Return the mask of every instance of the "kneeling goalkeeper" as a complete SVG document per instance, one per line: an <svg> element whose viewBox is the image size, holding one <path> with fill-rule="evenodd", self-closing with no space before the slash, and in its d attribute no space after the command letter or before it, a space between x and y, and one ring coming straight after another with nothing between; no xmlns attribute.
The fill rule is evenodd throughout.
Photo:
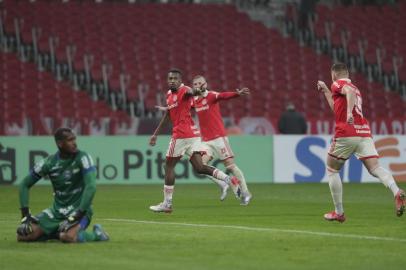
<svg viewBox="0 0 406 270"><path fill-rule="evenodd" d="M96 190L95 168L91 156L84 152L77 149L76 137L72 130L68 128L58 128L54 135L55 141L59 151L36 164L28 176L26 176L20 185L19 191L19 195L22 217L21 223L17 229L17 241L44 241L50 239L58 239L63 242L70 243L94 241L108 241L109 237L99 224L94 225L92 231L85 231L90 223L92 215L92 210L91 206ZM51 207L44 210L36 216L32 216L29 209L29 189L43 177L48 177L51 182L54 193L54 201Z"/></svg>

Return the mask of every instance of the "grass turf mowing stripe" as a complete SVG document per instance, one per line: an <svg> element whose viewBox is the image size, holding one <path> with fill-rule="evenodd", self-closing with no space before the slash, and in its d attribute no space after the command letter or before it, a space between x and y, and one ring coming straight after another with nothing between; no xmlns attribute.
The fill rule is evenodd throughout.
<svg viewBox="0 0 406 270"><path fill-rule="evenodd" d="M373 236L364 235L348 234L335 233L323 232L309 231L301 230L283 229L273 228L255 227L232 225L225 225L203 224L188 223L166 222L150 221L144 220L122 219L105 218L101 220L113 222L138 223L143 224L166 225L196 227L210 228L229 229L252 231L273 232L288 233L319 236L329 237L346 238L366 240L384 241L401 242L406 243L406 239L400 238Z"/></svg>

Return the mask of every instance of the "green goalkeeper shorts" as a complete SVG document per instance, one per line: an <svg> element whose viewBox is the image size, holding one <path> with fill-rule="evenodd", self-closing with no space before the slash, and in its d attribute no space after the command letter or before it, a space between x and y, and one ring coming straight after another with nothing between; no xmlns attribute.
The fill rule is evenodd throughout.
<svg viewBox="0 0 406 270"><path fill-rule="evenodd" d="M51 207L44 210L36 216L38 218L39 222L39 226L46 235L52 235L57 234L60 223L66 219L67 217L58 213L55 209ZM81 219L80 223L81 229L86 229L89 224L90 224L92 216L92 211L87 211L86 216Z"/></svg>

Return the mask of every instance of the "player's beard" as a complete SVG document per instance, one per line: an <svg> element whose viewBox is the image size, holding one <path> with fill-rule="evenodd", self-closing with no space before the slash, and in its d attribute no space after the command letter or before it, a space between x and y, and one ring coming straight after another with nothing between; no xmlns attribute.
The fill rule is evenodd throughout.
<svg viewBox="0 0 406 270"><path fill-rule="evenodd" d="M71 145L68 149L64 149L66 150L66 154L74 156L72 155L74 155L78 152L78 148L77 145Z"/></svg>
<svg viewBox="0 0 406 270"><path fill-rule="evenodd" d="M178 87L174 86L170 86L169 88L172 92L176 92L178 89Z"/></svg>

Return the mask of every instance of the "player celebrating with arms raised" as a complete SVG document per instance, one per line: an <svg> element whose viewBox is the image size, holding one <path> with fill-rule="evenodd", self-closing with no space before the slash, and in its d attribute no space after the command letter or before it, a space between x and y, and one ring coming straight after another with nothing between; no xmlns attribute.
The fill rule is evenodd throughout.
<svg viewBox="0 0 406 270"><path fill-rule="evenodd" d="M155 145L159 132L164 123L170 119L173 125L172 131L172 135L166 155L165 170L164 201L156 205L150 206L150 210L157 212L164 212L168 213L172 212L172 202L175 180L175 174L174 170L177 163L184 154L190 156L190 161L195 171L200 174L211 176L219 180L235 186L239 186L239 180L234 176L232 177L228 176L223 172L213 167L203 164L200 149L201 140L199 131L193 122L190 111L191 109L193 96L198 94L198 90L189 88L182 83L182 72L177 69L173 69L168 72L168 76L167 80L169 88L167 95L167 109L162 119L151 138L149 142L151 146Z"/></svg>
<svg viewBox="0 0 406 270"><path fill-rule="evenodd" d="M330 90L323 81L318 81L317 86L320 91L323 92L329 105L334 112L335 116L335 134L327 158L327 172L329 181L329 185L335 208L335 210L324 215L325 220L333 221L344 222L345 218L342 200L342 183L340 178L339 171L349 157L353 154L362 161L364 165L372 176L376 177L387 187L391 190L395 198L396 215L401 216L405 209L405 203L406 197L405 192L398 187L392 175L385 169L379 165L378 158L378 154L373 141L368 121L364 118L362 110L362 98L359 89L353 84L349 78L349 72L347 66L342 63L335 63L331 69L331 75L333 83Z"/></svg>
<svg viewBox="0 0 406 270"><path fill-rule="evenodd" d="M237 89L235 92L223 92L219 93L214 91L209 91L206 79L202 75L198 75L193 78L193 89L200 89L200 95L194 97L193 104L199 120L199 124L202 140L203 149L206 155L203 155L203 161L205 164L215 157L220 159L228 170L240 180L241 192L241 205L248 205L252 197L252 196L248 189L243 172L238 167L234 161L234 155L229 144L220 111L219 100L226 100L250 94L248 88ZM224 182L213 179L211 179L220 186L223 192L220 199L222 200L226 197Z"/></svg>
<svg viewBox="0 0 406 270"><path fill-rule="evenodd" d="M21 211L23 218L21 224L17 229L17 241L38 241L59 238L61 241L71 243L76 242L99 241L106 241L110 239L99 224L94 225L92 232L84 231L90 223L93 212L91 206L96 190L96 185L95 168L91 157L86 153L77 149L76 141L76 137L72 130L68 128L58 128L54 134L55 140L59 150L56 154L52 155L37 163L29 175L25 177L20 186L19 196L20 200ZM54 191L54 201L52 206L42 211L39 215L35 216L31 215L28 207L29 189L38 181L45 176L49 177Z"/></svg>

